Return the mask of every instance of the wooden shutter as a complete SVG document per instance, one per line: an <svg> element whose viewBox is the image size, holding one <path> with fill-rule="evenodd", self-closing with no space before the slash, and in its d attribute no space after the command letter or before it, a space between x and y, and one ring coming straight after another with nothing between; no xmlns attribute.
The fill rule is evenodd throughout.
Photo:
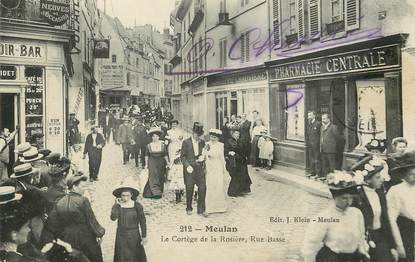
<svg viewBox="0 0 415 262"><path fill-rule="evenodd" d="M360 25L360 0L345 0L345 21L346 29L347 31L351 30L358 29Z"/></svg>
<svg viewBox="0 0 415 262"><path fill-rule="evenodd" d="M247 33L245 33L245 37L246 45L245 43L246 53L246 57L245 61L248 62L250 59L250 43L249 32Z"/></svg>
<svg viewBox="0 0 415 262"><path fill-rule="evenodd" d="M241 62L245 62L245 34L244 32L241 36L240 42L241 44L240 48L241 52Z"/></svg>
<svg viewBox="0 0 415 262"><path fill-rule="evenodd" d="M297 14L298 38L298 42L303 42L305 39L305 35L304 11L304 0L297 0Z"/></svg>
<svg viewBox="0 0 415 262"><path fill-rule="evenodd" d="M227 65L227 41L225 38L222 42L223 56L223 67L226 67Z"/></svg>
<svg viewBox="0 0 415 262"><path fill-rule="evenodd" d="M273 30L272 34L274 35L272 37L273 41L272 46L273 48L282 46L281 45L281 14L280 10L281 10L280 0L273 0L272 12L273 22L272 26Z"/></svg>
<svg viewBox="0 0 415 262"><path fill-rule="evenodd" d="M310 0L309 5L308 13L309 15L309 31L310 39L319 38L321 34L321 0Z"/></svg>

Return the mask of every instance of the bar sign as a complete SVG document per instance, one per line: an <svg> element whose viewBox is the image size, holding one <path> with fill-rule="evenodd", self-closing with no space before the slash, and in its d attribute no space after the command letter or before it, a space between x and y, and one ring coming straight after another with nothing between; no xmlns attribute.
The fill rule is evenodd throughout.
<svg viewBox="0 0 415 262"><path fill-rule="evenodd" d="M0 66L0 80L16 80L17 69L15 66L1 65Z"/></svg>

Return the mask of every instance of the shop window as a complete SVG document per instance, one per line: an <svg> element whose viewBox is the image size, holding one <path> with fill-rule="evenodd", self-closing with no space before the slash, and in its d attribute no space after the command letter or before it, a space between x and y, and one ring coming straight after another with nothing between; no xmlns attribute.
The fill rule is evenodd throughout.
<svg viewBox="0 0 415 262"><path fill-rule="evenodd" d="M44 105L43 103L44 81L43 68L39 67L25 67L25 77L27 81L27 85L25 91L25 106L26 128L26 141L36 144L41 148L43 148L43 141L36 140L35 135L39 134L40 135L44 135L44 118L43 109ZM52 129L54 130L48 130L51 132L62 132L62 130Z"/></svg>
<svg viewBox="0 0 415 262"><path fill-rule="evenodd" d="M305 84L299 84L297 85L287 85L286 90L286 139L291 140L304 141L305 134L304 133L305 131L304 104Z"/></svg>
<svg viewBox="0 0 415 262"><path fill-rule="evenodd" d="M241 7L243 7L249 4L249 0L240 0L241 2Z"/></svg>
<svg viewBox="0 0 415 262"><path fill-rule="evenodd" d="M372 138L383 139L387 139L386 128L386 110L385 83L384 79L375 79L371 80L366 80L356 81L358 108L357 127L358 144L357 148L361 148L364 149L365 145L370 142Z"/></svg>
<svg viewBox="0 0 415 262"><path fill-rule="evenodd" d="M334 22L343 21L344 19L343 13L344 1L342 0L331 0L331 12L332 22Z"/></svg>

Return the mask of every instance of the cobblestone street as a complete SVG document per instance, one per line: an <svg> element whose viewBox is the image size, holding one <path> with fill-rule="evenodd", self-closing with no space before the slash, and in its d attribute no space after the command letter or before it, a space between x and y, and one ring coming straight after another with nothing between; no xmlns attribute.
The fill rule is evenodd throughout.
<svg viewBox="0 0 415 262"><path fill-rule="evenodd" d="M257 173L251 172L253 182L251 194L241 198L228 198L228 211L224 214L215 214L205 218L194 213L190 216L185 213L185 203L174 204L175 197L173 192L166 192L161 200L138 199L143 205L146 213L148 230L148 241L145 247L149 262L167 261L173 262L200 261L298 261L298 252L301 246L306 223L293 223L294 217L309 217L325 207L330 200L312 195L294 187L267 180ZM130 177L139 183L139 173L132 160L128 165L122 165L122 159L121 148L111 143L105 147L99 180L91 186L91 194L92 204L99 221L106 229L106 233L103 243L104 261L112 261L115 237L116 223L110 220L110 211L114 201L111 190L125 178ZM222 232L206 232L206 226L221 227L237 227L237 232L228 233ZM291 218L291 223L281 222L270 222L270 217ZM244 238L238 242L233 241L225 242L221 241L221 236L233 239ZM84 170L87 166L87 160L78 160L79 167ZM268 237L273 237L278 242L268 242ZM201 237L206 237L206 242L201 241ZM265 242L260 242L263 237Z"/></svg>

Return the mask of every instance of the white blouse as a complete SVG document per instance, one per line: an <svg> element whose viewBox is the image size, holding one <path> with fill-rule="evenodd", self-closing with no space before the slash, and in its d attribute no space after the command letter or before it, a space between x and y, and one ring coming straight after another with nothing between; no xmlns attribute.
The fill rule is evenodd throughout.
<svg viewBox="0 0 415 262"><path fill-rule="evenodd" d="M314 262L318 252L324 245L331 249L334 253L354 253L359 249L361 250L366 248L365 236L364 219L360 210L354 207L350 207L343 211L333 206L332 206L321 213L314 219L309 224L305 237L302 250L301 251L304 258L304 262ZM324 218L330 221L323 221Z"/></svg>
<svg viewBox="0 0 415 262"><path fill-rule="evenodd" d="M266 127L262 125L263 126L255 126L252 131L252 137L258 136L261 135L261 132L266 130Z"/></svg>
<svg viewBox="0 0 415 262"><path fill-rule="evenodd" d="M372 230L376 230L381 228L381 206L379 197L375 190L369 187L365 186L364 185L363 189L368 199L368 200L373 212L373 221Z"/></svg>
<svg viewBox="0 0 415 262"><path fill-rule="evenodd" d="M396 218L400 215L404 216L415 222L415 186L410 184L404 181L399 184L392 187L389 191L387 195L388 211L390 218L396 221Z"/></svg>

